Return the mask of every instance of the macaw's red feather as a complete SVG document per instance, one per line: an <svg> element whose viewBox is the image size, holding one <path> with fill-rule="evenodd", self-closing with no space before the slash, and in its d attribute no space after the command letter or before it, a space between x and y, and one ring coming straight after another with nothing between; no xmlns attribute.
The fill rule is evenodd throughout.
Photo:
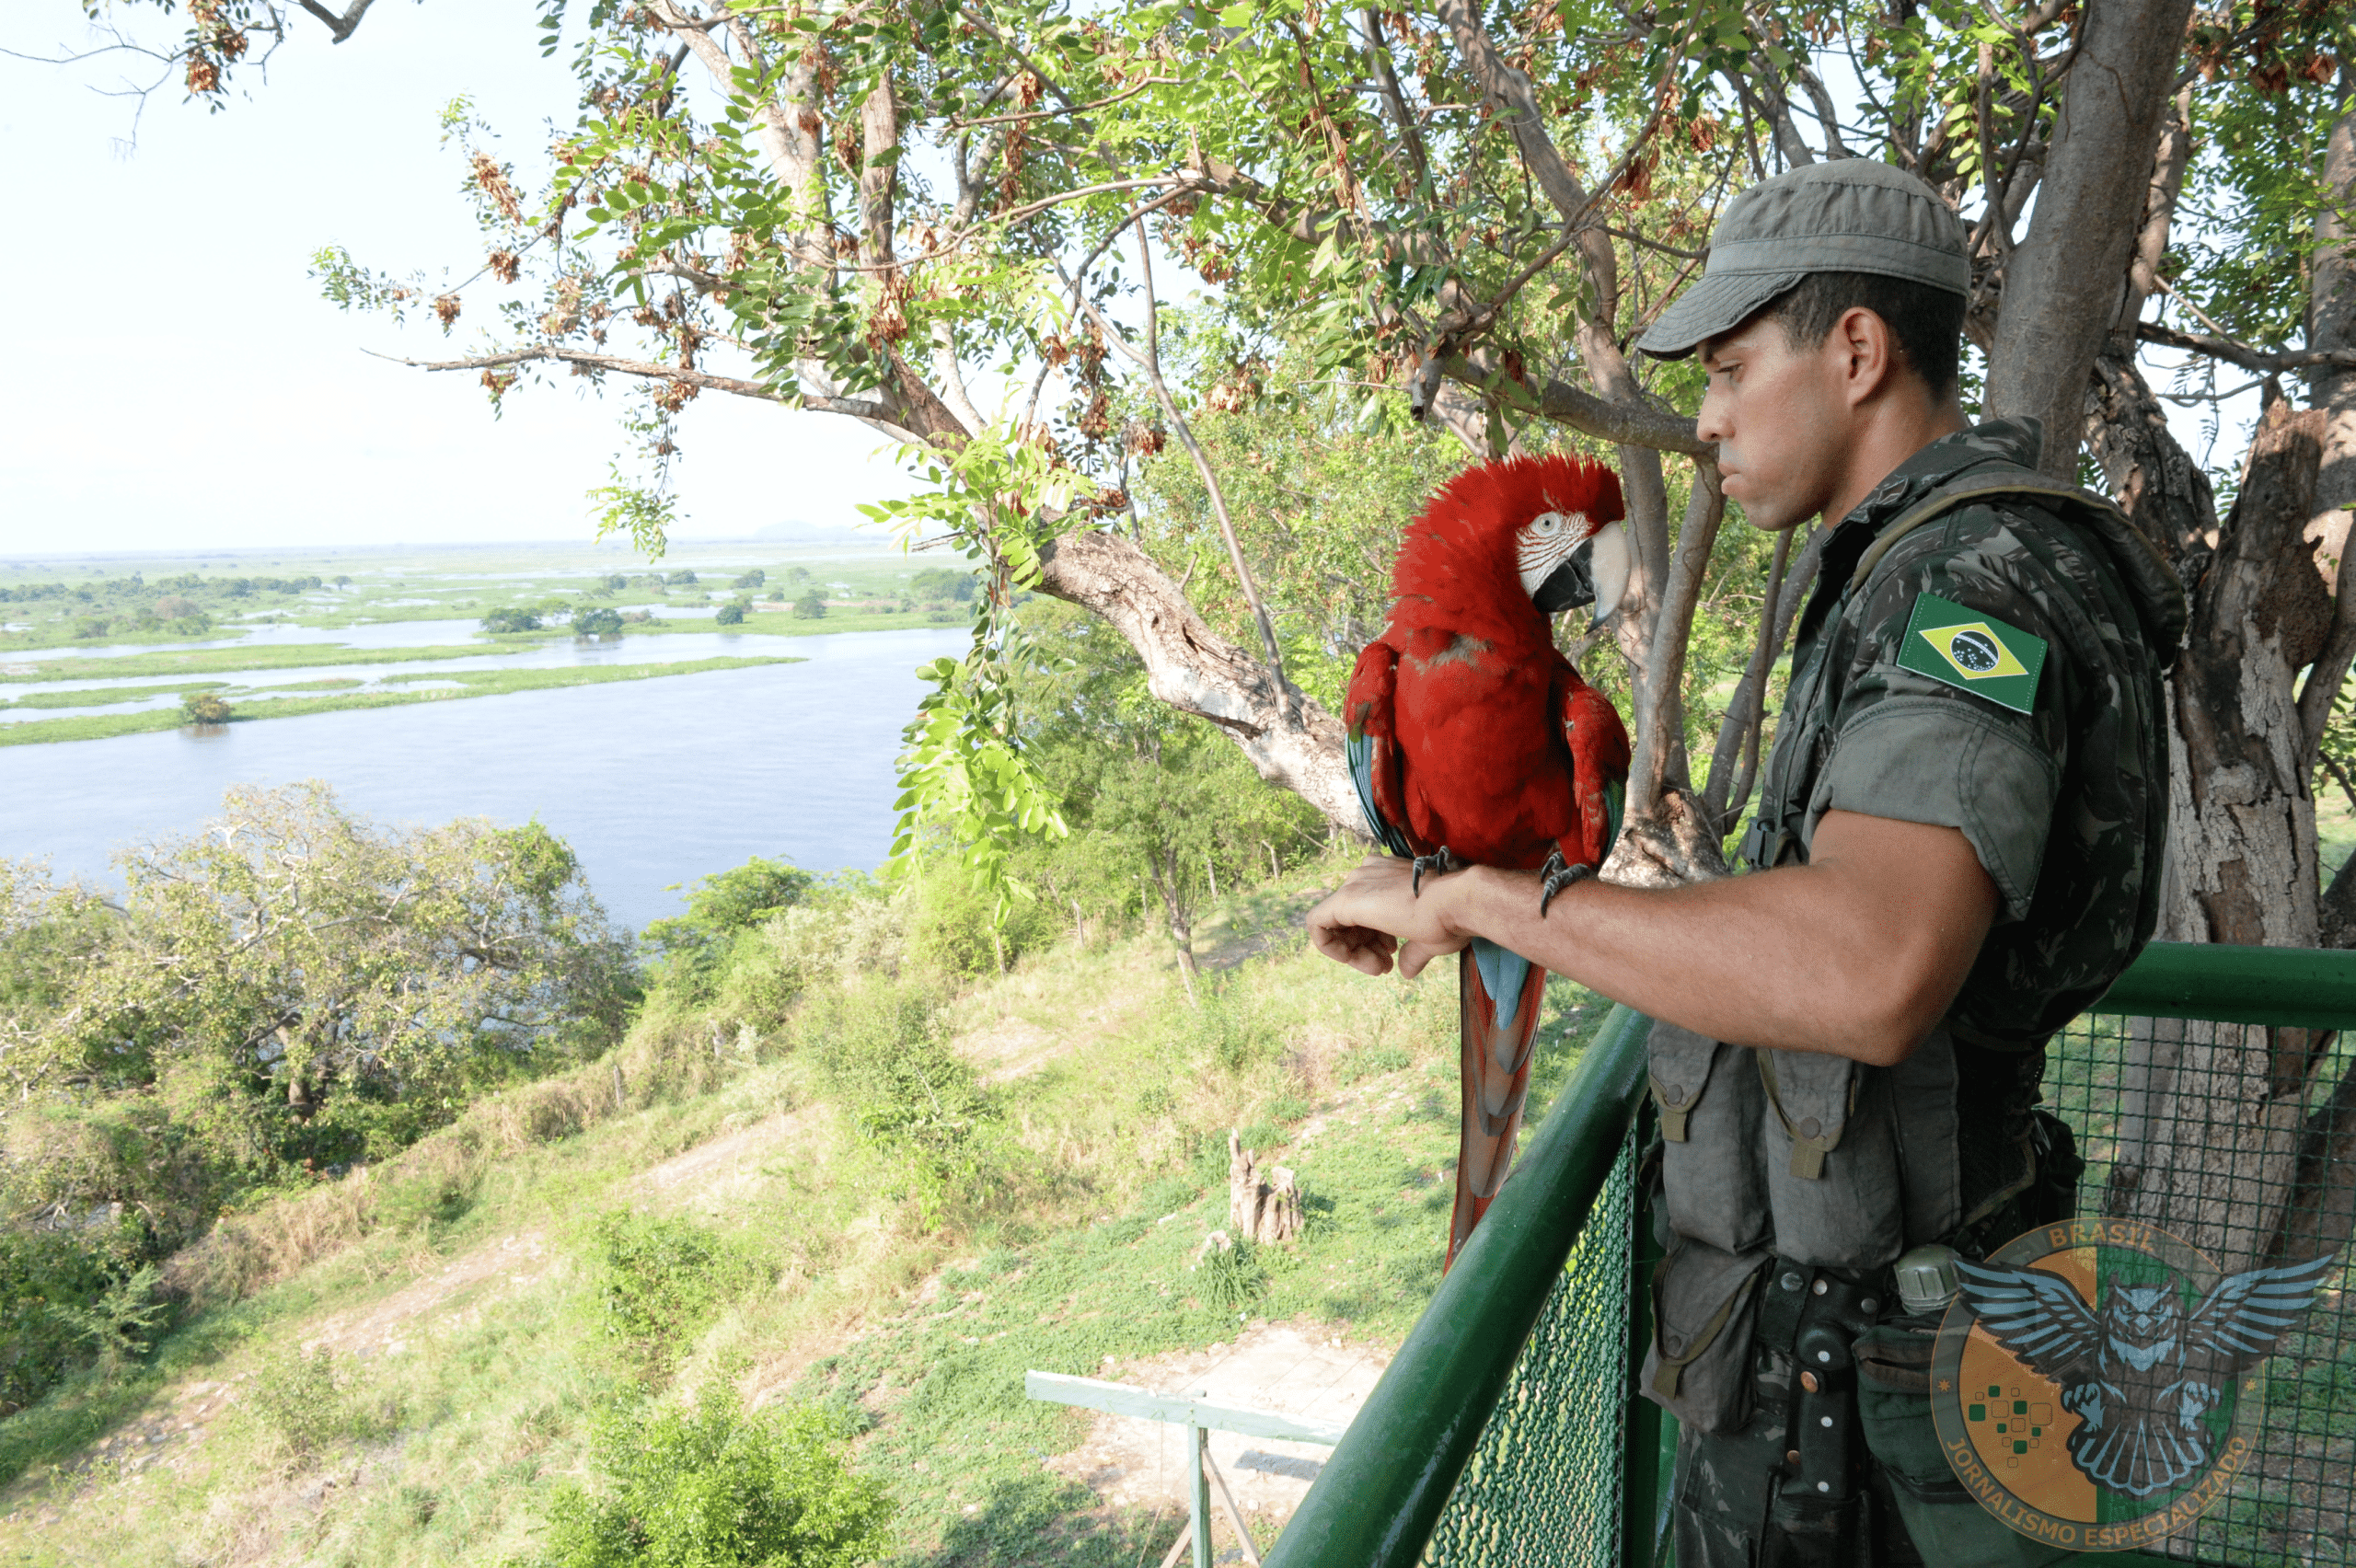
<svg viewBox="0 0 2356 1568"><path fill-rule="evenodd" d="M1550 455L1514 458L1467 467L1437 490L1404 535L1393 570L1392 630L1439 628L1522 650L1548 642L1546 620L1519 584L1516 531L1545 512L1584 518L1589 534L1624 516L1620 479L1609 467L1578 457Z"/></svg>
<svg viewBox="0 0 2356 1568"><path fill-rule="evenodd" d="M1510 870L1536 870L1555 851L1571 866L1599 867L1611 849L1611 791L1625 780L1631 748L1618 715L1553 646L1546 619L1520 577L1519 531L1553 512L1583 538L1623 517L1620 482L1608 468L1578 458L1553 456L1494 462L1467 469L1439 490L1405 533L1394 570L1395 598L1385 631L1358 658L1345 702L1352 770L1376 832L1392 850L1426 856L1445 846L1460 860ZM1518 986L1510 976L1521 961L1489 945L1501 993L1495 997L1472 950L1461 961L1462 1129L1449 1255L1452 1260L1500 1186L1513 1158L1546 973L1530 964Z"/></svg>
<svg viewBox="0 0 2356 1568"><path fill-rule="evenodd" d="M1345 720L1356 732L1374 714L1392 759L1376 779L1397 801L1379 800L1386 816L1422 854L1445 845L1464 860L1509 869L1535 869L1559 846L1570 863L1598 863L1608 847L1576 798L1569 709L1586 685L1553 645L1546 619L1519 579L1517 531L1545 512L1558 513L1590 535L1623 516L1618 478L1600 465L1570 456L1512 458L1468 468L1440 489L1405 534L1394 570L1396 597L1384 636L1362 654L1345 705ZM1624 734L1616 776L1625 777ZM1374 651L1387 646L1395 671Z"/></svg>
<svg viewBox="0 0 2356 1568"><path fill-rule="evenodd" d="M1460 1010L1461 1114L1459 1163L1445 1267L1449 1267L1501 1187L1512 1162L1534 1055L1532 1048L1546 981L1546 971L1531 965L1510 1010L1501 1013L1482 975L1472 949L1460 954Z"/></svg>

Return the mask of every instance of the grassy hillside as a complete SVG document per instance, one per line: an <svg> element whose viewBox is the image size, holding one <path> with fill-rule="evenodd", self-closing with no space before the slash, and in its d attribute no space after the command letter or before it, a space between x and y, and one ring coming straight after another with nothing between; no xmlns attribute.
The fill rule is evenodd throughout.
<svg viewBox="0 0 2356 1568"><path fill-rule="evenodd" d="M609 1488L594 1455L619 1413L683 1406L717 1390L763 1408L816 1412L890 1500L892 1560L910 1563L1138 1563L1169 1544L1173 1520L1110 1507L1042 1463L1081 1442L1086 1417L1022 1400L1025 1367L1115 1377L1133 1359L1217 1343L1260 1321L1294 1319L1356 1343L1394 1344L1438 1281L1456 1133L1453 976L1375 982L1305 953L1297 925L1326 866L1266 885L1200 929L1210 981L1190 1009L1162 940L1143 936L1033 953L1010 974L948 987L897 962L911 941L894 904L794 913L761 931L695 1002L660 990L619 1049L569 1074L495 1096L394 1160L226 1220L170 1271L196 1314L145 1358L98 1368L0 1424L0 1555L22 1563L296 1562L335 1564L534 1562L565 1487ZM1224 1226L1228 1128L1298 1170L1309 1216L1303 1239L1207 1271L1195 1265L1207 1232ZM1557 1083L1603 1009L1560 982L1549 997L1535 1101ZM802 975L798 1002L773 1003L783 974Z"/></svg>

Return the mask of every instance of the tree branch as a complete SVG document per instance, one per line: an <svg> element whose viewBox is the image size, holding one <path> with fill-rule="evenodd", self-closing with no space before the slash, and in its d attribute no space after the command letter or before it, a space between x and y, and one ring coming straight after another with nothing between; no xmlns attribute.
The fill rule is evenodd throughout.
<svg viewBox="0 0 2356 1568"><path fill-rule="evenodd" d="M1449 356L1440 366L1447 378L1484 391L1501 386L1514 406L1614 444L1702 456L1714 455L1715 446L1698 438L1694 421L1643 403L1609 400L1552 377L1534 388L1503 376L1502 360L1493 349L1482 348Z"/></svg>
<svg viewBox="0 0 2356 1568"><path fill-rule="evenodd" d="M1156 399L1187 453L1204 484L1240 585L1262 637L1268 670L1279 698L1288 704L1296 693L1285 676L1280 648L1268 613L1241 548L1218 474L1168 387L1160 369L1158 348L1158 306L1153 291L1149 241L1141 217L1135 226L1146 308L1145 347L1142 352L1130 346L1080 290L1074 293L1106 340L1142 369Z"/></svg>
<svg viewBox="0 0 2356 1568"><path fill-rule="evenodd" d="M429 362L390 355L372 355L428 372L492 370L541 362L555 362L650 379L674 381L709 390L845 415L882 428L897 439L918 442L924 438L898 422L898 412L883 402L812 393L782 394L760 382L674 365L546 345L447 361Z"/></svg>
<svg viewBox="0 0 2356 1568"><path fill-rule="evenodd" d="M1408 108L1382 33L1379 13L1369 6L1361 12L1361 22L1369 60L1373 68L1379 96L1403 144L1417 187L1427 190L1431 182L1429 161L1420 127Z"/></svg>
<svg viewBox="0 0 2356 1568"><path fill-rule="evenodd" d="M2317 367L2356 369L2356 349L2268 352L2224 337L2180 332L2154 322L2137 322L2136 337L2143 341L2203 354L2264 375Z"/></svg>
<svg viewBox="0 0 2356 1568"><path fill-rule="evenodd" d="M1681 685L1694 610L1726 506L1717 469L1710 457L1697 458L1686 514L1655 622L1637 702L1636 734L1628 781L1625 812L1629 818L1650 817L1669 787L1682 783L1679 760L1682 739Z"/></svg>
<svg viewBox="0 0 2356 1568"><path fill-rule="evenodd" d="M1702 795L1703 806L1715 830L1723 836L1747 801L1757 752L1757 737L1763 725L1763 691L1780 645L1774 640L1793 531L1787 528L1777 532L1766 587L1761 599L1755 645L1718 731ZM1737 792L1731 770L1738 753L1744 760L1742 789Z"/></svg>
<svg viewBox="0 0 2356 1568"><path fill-rule="evenodd" d="M375 0L353 0L341 17L318 0L299 0L302 8L322 22L331 31L333 43L340 45L350 38Z"/></svg>

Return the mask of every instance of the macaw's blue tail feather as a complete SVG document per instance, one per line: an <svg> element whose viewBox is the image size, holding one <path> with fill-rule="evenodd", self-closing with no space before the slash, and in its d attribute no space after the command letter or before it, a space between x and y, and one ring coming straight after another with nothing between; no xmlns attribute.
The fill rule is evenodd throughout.
<svg viewBox="0 0 2356 1568"><path fill-rule="evenodd" d="M1448 1261L1451 1263L1501 1185L1510 1166L1527 1090L1534 1040L1547 973L1526 959L1484 939L1476 939L1460 956L1460 1001L1462 1099L1460 1150Z"/></svg>
<svg viewBox="0 0 2356 1568"><path fill-rule="evenodd" d="M1496 1015L1509 1017L1519 1011L1521 988L1531 967L1530 962L1486 939L1475 937L1470 944L1475 964Z"/></svg>
<svg viewBox="0 0 2356 1568"><path fill-rule="evenodd" d="M1372 836L1392 854L1402 858L1413 858L1414 851L1398 827L1385 821L1375 801L1372 773L1376 743L1371 736L1359 732L1345 735L1345 749L1346 765Z"/></svg>
<svg viewBox="0 0 2356 1568"><path fill-rule="evenodd" d="M1608 811L1608 830L1602 853L1608 859L1620 836L1623 823L1626 797L1625 781L1614 779L1606 781L1604 791Z"/></svg>

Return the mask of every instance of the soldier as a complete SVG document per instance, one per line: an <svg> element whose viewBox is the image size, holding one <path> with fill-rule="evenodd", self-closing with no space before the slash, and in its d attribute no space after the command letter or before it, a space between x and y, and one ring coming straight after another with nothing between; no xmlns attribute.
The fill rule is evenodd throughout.
<svg viewBox="0 0 2356 1568"><path fill-rule="evenodd" d="M1641 1387L1681 1423L1672 1529L1680 1565L2043 1563L2062 1555L2016 1535L1973 1505L1940 1454L1928 1406L1932 1332L1955 1287L1955 1263L2070 1211L2078 1167L2065 1125L2038 1110L2045 1042L2128 965L2154 928L2167 795L2160 675L2186 625L2182 591L2164 561L2109 502L2040 475L2034 421L1967 422L1958 401L1958 350L1969 271L1961 224L1925 184L1882 164L1848 160L1797 168L1742 192L1722 214L1704 275L1639 342L1663 358L1698 351L1710 377L1698 432L1716 444L1727 493L1757 528L1835 523L1798 625L1790 690L1741 858L1754 873L1667 892L1580 882L1541 917L1532 874L1470 868L1412 889L1403 861L1371 859L1310 917L1317 948L1366 972L1409 974L1481 935L1651 1016L1651 1086L1661 1130L1649 1177L1667 1254L1654 1283L1656 1331Z"/></svg>

